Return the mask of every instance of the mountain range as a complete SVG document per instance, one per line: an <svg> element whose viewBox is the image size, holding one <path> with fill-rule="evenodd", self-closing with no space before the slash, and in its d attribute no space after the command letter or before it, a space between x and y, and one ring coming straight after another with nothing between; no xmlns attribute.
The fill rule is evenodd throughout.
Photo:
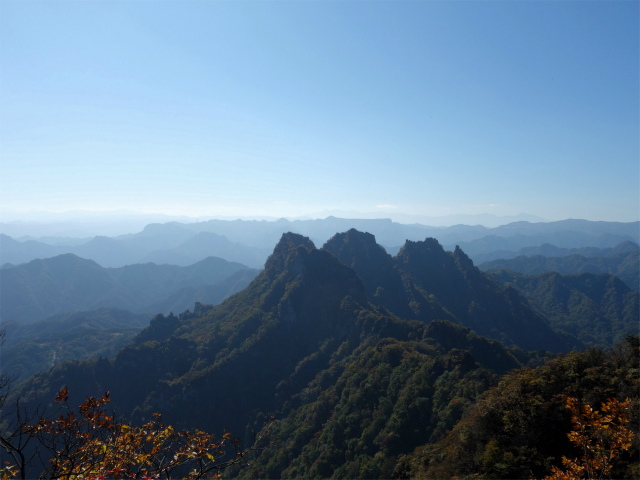
<svg viewBox="0 0 640 480"><path fill-rule="evenodd" d="M321 372L337 361L364 350L386 337L419 344L428 336L425 321L401 319L385 309L369 303L365 284L355 271L326 249L317 249L308 238L290 233L283 236L266 263L265 268L247 287L216 306L202 306L178 316L157 315L143 331L111 360L103 359L61 364L22 383L21 390L26 406L47 402L62 383L79 398L109 389L117 411L128 412L132 420L143 421L155 411L161 411L167 422L183 428L195 427L213 431L225 429L240 432L260 421L255 412L275 412L295 403L295 396ZM520 364L517 355L496 341L483 338L446 320L430 328L444 339L455 335L485 363L505 371ZM409 246L407 255L417 251L437 262L450 255L435 248L434 240ZM515 338L540 348L547 345L556 350L563 338L549 331L550 339L530 332L535 338ZM544 321L534 313L522 322L505 307L508 322L522 323L524 329L544 327ZM431 341L426 340L425 345L413 347L428 352L446 354ZM513 289L506 298L509 306L516 305L528 311ZM353 230L342 242L352 248L362 234ZM433 298L429 312L442 313L442 304ZM477 271L491 285L490 292L501 290L496 282ZM418 288L409 271L406 276L412 291ZM470 360L454 355L453 364ZM494 293L487 301L497 300ZM479 299L484 308L492 308ZM459 266L449 263L457 272ZM444 373L445 369L438 367L437 372Z"/></svg>
<svg viewBox="0 0 640 480"><path fill-rule="evenodd" d="M584 273L576 275L562 275L556 272L550 272L534 275L526 275L507 270L491 271L491 273L501 284L512 287L528 301L530 305L545 316L554 330L566 332L580 340L584 345L611 346L623 340L627 334L638 331L640 314L638 291L630 288L615 275Z"/></svg>
<svg viewBox="0 0 640 480"><path fill-rule="evenodd" d="M171 265L157 265L152 263L136 264L118 268L103 268L94 261L81 258L71 254L64 254L52 258L40 259L16 266L6 266L0 270L0 319L4 323L11 321L22 324L42 320L52 315L70 312L92 310L102 307L110 307L128 310L138 313L167 313L172 310L182 311L192 307L196 301L207 303L217 303L228 296L242 289L254 278L258 271L240 264L213 257L209 257L187 267Z"/></svg>
<svg viewBox="0 0 640 480"><path fill-rule="evenodd" d="M630 287L636 290L640 290L640 248L637 244L630 242L624 242L613 248L601 249L592 247L577 249L561 249L549 244L534 248L519 249L517 257L495 260L482 263L478 266L482 271L503 270L511 270L526 274L537 274L552 271L562 274L599 273L607 273L616 275Z"/></svg>
<svg viewBox="0 0 640 480"><path fill-rule="evenodd" d="M268 445L256 458L228 474L242 478L406 478L466 475L503 478L525 475L543 476L558 456L572 453L565 436L572 424L560 405L569 393L598 402L612 396L632 395L637 406L638 325L638 293L611 274L583 274L576 277L557 274L526 275L504 270L483 273L459 246L449 251L436 239L406 240L396 255L390 255L370 233L351 229L332 235L319 249L309 237L290 232L282 235L259 273L242 289L215 306L200 303L178 314L158 314L114 356L62 363L25 380L12 391L26 409L45 408L63 385L68 387L72 403L109 391L114 409L135 425L153 418L153 412L162 412L164 422L181 429L195 428L213 432L232 431L246 446L272 415L279 420ZM145 295L144 273L151 270L157 284L177 274L160 275L162 265L134 265L125 269L103 269L90 260L64 255L50 260L64 264L66 276L80 279L72 288L90 293L89 271L97 274L96 290L110 292L120 272L130 278L123 292ZM0 270L37 273L41 283L53 275L45 259ZM626 337L612 354L583 348L595 342L605 348ZM632 478L637 444L621 476ZM505 408L502 417L486 398ZM435 445L452 445L451 450L433 451ZM472 445L464 443L470 434L477 442ZM65 288L50 296L64 296ZM454 452L464 452L464 462Z"/></svg>
<svg viewBox="0 0 640 480"><path fill-rule="evenodd" d="M66 246L50 238L22 238L18 240L0 233L0 265L24 263L37 258L45 258L65 253L72 253L83 258L91 259L105 267L118 267L130 264L147 262L166 263L185 266L208 256L216 256L254 268L261 268L283 232L292 232L307 236L316 244L322 244L335 233L353 228L372 233L390 254L395 254L407 239L417 241L428 237L435 238L447 249L453 250L457 244L476 262L505 258L519 249L550 243L562 248L598 247L603 248L614 247L625 240L640 244L640 222L621 223L572 220L543 223L516 222L492 228L480 226L457 225L449 227L438 227L416 224L400 224L387 219L346 219L329 217L321 220L234 221L220 220L192 223L173 222L148 225L138 233L113 237L96 237L82 240L69 239Z"/></svg>
<svg viewBox="0 0 640 480"><path fill-rule="evenodd" d="M446 252L435 238L417 242L408 240L396 256L392 257L376 244L374 235L353 230L336 235L325 244L324 249L332 253L345 264L353 268L363 281L371 302L402 318L419 320L426 323L436 319L447 319L471 328L479 334L498 339L510 345L517 345L526 349L545 348L556 351L565 350L569 345L568 340L562 338L510 288L505 288L477 269L463 251L457 246L453 252Z"/></svg>
<svg viewBox="0 0 640 480"><path fill-rule="evenodd" d="M78 238L89 238L95 236L115 236L141 230L146 225L153 223L179 222L184 223L197 223L210 220L222 220L233 221L240 218L219 216L198 218L157 214L143 214L123 210L107 212L69 212L58 214L31 212L29 216L30 220L25 220L23 214L12 215L8 212L3 212L4 221L0 223L0 232L15 238L28 236L39 237L64 236ZM394 213L393 221L405 224L421 224L441 227L461 224L494 227L519 221L540 222L549 221L535 215L523 214L512 216L499 216L491 214L454 215L438 216L407 215ZM334 210L326 210L307 216L288 219L289 221L319 219L330 217L372 219L380 218L379 212L366 214L354 211ZM244 216L241 220L252 221L276 221L280 217L256 216Z"/></svg>
<svg viewBox="0 0 640 480"><path fill-rule="evenodd" d="M554 329L547 316L534 309L518 290L479 270L460 248L447 252L437 240L408 241L393 258L370 235L353 229L333 236L319 250L309 238L291 232L283 235L260 273L247 287L215 306L201 304L178 315L156 315L147 327L113 357L66 363L24 381L16 391L27 406L46 405L63 384L78 399L109 390L116 409L135 422L147 421L155 411L162 412L165 421L179 428L197 428L212 431L232 430L246 443L271 414L285 420L269 459L258 461L259 469L242 474L253 477L370 477L391 475L402 457L420 445L444 439L485 390L498 385L502 375L515 368L539 364L553 353L583 346L575 336ZM315 443L326 447L317 451Z"/></svg>

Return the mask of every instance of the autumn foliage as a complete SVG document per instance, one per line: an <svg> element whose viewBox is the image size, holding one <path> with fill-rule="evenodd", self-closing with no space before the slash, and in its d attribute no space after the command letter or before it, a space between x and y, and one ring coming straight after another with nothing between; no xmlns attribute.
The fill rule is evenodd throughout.
<svg viewBox="0 0 640 480"><path fill-rule="evenodd" d="M57 395L56 402L67 413L62 413L56 418L40 418L35 424L23 425L24 432L36 440L42 456L51 458L40 478L61 479L84 479L123 478L144 479L169 478L217 478L221 469L241 461L246 453L239 450L237 440L232 440L228 432L217 438L200 430L178 431L161 423L159 414L154 414L153 419L137 428L120 422L107 413L106 406L110 400L108 392L99 398L88 397L76 413L68 408L68 392L65 386ZM8 464L0 473L2 479L25 474ZM257 442L250 448L256 448Z"/></svg>
<svg viewBox="0 0 640 480"><path fill-rule="evenodd" d="M581 405L575 397L568 397L566 406L572 413L573 430L568 435L569 440L583 452L580 457L572 459L562 456L563 469L552 467L552 474L544 480L561 480L610 478L610 474L615 461L622 453L630 448L634 434L626 425L628 421L629 398L622 402L614 398L602 403L600 411L594 409L588 405Z"/></svg>

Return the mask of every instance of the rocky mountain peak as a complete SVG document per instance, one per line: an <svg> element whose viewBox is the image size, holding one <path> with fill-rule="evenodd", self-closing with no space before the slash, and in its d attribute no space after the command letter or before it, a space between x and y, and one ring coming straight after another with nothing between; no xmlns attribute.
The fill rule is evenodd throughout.
<svg viewBox="0 0 640 480"><path fill-rule="evenodd" d="M383 268L391 264L392 258L381 246L376 243L375 236L369 233L359 231L355 229L350 229L349 231L335 235L324 244L323 249L332 253L342 262L358 270L361 268Z"/></svg>
<svg viewBox="0 0 640 480"><path fill-rule="evenodd" d="M453 255L456 262L459 267L464 270L469 270L474 268L473 262L465 252L457 245L456 246Z"/></svg>
<svg viewBox="0 0 640 480"><path fill-rule="evenodd" d="M280 240L267 260L265 264L265 271L270 275L277 275L284 270L287 262L289 255L301 248L308 251L316 249L314 243L307 237L292 232L288 232L283 234Z"/></svg>

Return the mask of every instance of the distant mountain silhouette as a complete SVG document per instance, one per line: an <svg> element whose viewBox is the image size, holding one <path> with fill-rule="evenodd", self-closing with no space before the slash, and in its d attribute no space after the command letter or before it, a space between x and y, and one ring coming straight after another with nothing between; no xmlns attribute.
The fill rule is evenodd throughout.
<svg viewBox="0 0 640 480"><path fill-rule="evenodd" d="M8 263L13 264L19 264L27 262L37 258L49 258L65 252L63 247L59 247L32 240L23 242L18 241L4 234L0 234L0 267Z"/></svg>
<svg viewBox="0 0 640 480"><path fill-rule="evenodd" d="M243 269L232 274L223 280L213 285L205 284L182 287L174 293L150 303L145 309L150 312L183 312L187 310L193 309L195 303L209 304L216 305L226 298L244 289L258 274L258 270L254 269Z"/></svg>
<svg viewBox="0 0 640 480"><path fill-rule="evenodd" d="M78 245L76 240L69 246L47 245L41 241L20 242L5 236L0 238L0 266L6 263L19 264L38 258L45 258L64 253L72 253L95 261L104 267L119 267L129 264L149 261L185 265L209 256L216 256L260 269L283 233L293 232L306 236L320 246L336 233L353 228L373 234L379 243L395 254L406 240L421 241L427 238L435 238L448 250L453 250L457 244L477 263L514 256L510 253L526 247L536 247L545 243L551 243L561 248L613 247L624 241L640 243L640 223L598 222L575 220L541 223L517 222L493 228L480 226L456 225L447 228L416 224L402 224L386 219L349 219L330 217L316 220L241 221L215 220L193 223L173 222L147 225L141 232L115 237L96 237Z"/></svg>
<svg viewBox="0 0 640 480"><path fill-rule="evenodd" d="M520 250L523 254L515 258L495 260L481 264L479 268L486 271L507 269L526 274L536 274L554 270L562 274L597 273L608 273L615 274L630 287L636 290L640 289L640 248L634 242L623 242L614 248L598 249L593 247L580 249L561 249L549 244L545 244L538 248L529 248ZM545 252L540 254L536 252Z"/></svg>
<svg viewBox="0 0 640 480"><path fill-rule="evenodd" d="M190 265L208 256L216 256L232 262L236 262L253 267L262 267L265 259L271 250L257 248L230 242L226 237L210 232L199 232L174 248L166 250L158 250L147 255L142 258L142 262L151 262L159 264Z"/></svg>
<svg viewBox="0 0 640 480"><path fill-rule="evenodd" d="M92 310L103 307L113 307L138 312L158 313L151 309L168 301L182 289L191 288L194 295L198 295L197 287L218 285L217 294L211 293L206 299L197 297L189 299L185 292L180 293L182 299L178 306L192 305L197 301L220 301L229 294L244 287L257 272L237 263L231 263L219 258L208 258L187 267L149 264L139 264L118 268L103 268L93 261L84 259L70 253L42 260L34 260L26 264L0 269L0 318L3 322L12 321L23 323L37 321L58 313ZM243 282L235 277L230 280L230 288L222 283L240 270L248 273Z"/></svg>
<svg viewBox="0 0 640 480"><path fill-rule="evenodd" d="M621 223L611 222L592 222L584 220L566 220L558 222L538 223L518 222L490 229L486 235L463 241L455 241L476 263L480 263L497 259L515 257L513 253L522 249L535 248L544 244L552 244L558 247L567 249L588 247L605 248L612 248L623 242L629 241L637 244L640 243L640 222ZM443 241L444 245L453 247L453 242Z"/></svg>

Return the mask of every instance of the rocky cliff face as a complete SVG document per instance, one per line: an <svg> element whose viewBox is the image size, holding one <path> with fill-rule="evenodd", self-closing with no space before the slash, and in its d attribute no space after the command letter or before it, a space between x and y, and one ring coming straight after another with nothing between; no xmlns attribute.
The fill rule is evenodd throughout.
<svg viewBox="0 0 640 480"><path fill-rule="evenodd" d="M471 328L481 334L527 349L543 348L558 351L564 350L573 345L571 341L553 331L545 319L529 307L526 301L512 289L504 287L475 267L471 259L458 247L452 252L447 252L434 238L428 238L423 241L407 241L396 257L391 257L376 242L372 235L351 230L345 233L338 234L328 241L323 248L331 252L344 263L352 267L363 280L370 302L385 309L402 318L419 320L428 323L437 319L446 319Z"/></svg>

